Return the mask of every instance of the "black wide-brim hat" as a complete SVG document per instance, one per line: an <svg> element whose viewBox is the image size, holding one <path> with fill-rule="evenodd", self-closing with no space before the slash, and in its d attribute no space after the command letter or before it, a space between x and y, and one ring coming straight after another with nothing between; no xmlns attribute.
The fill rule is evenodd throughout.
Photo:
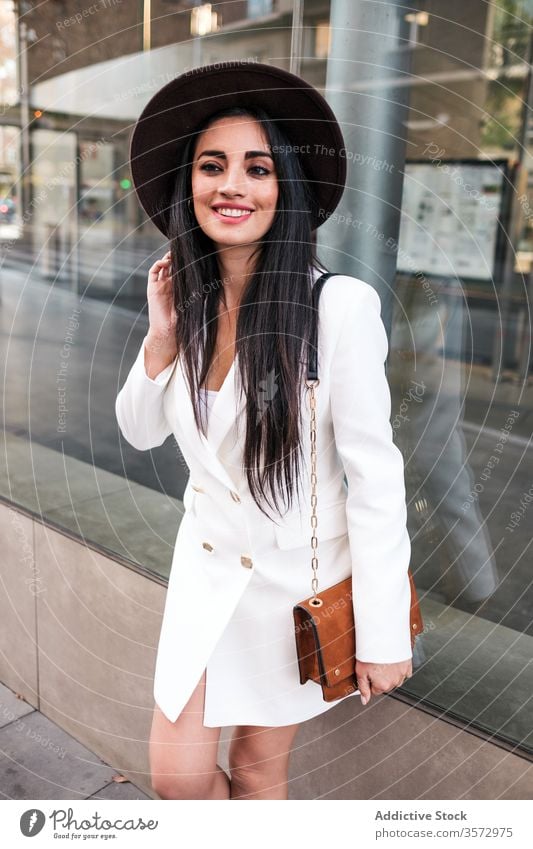
<svg viewBox="0 0 533 849"><path fill-rule="evenodd" d="M311 85L298 76L276 67L255 62L234 60L196 68L180 75L161 88L148 102L135 124L130 145L130 168L135 189L141 205L160 231L168 238L168 215L177 169L184 164L182 154L188 139L209 116L231 106L261 106L281 128L297 151L315 201L311 213L313 231L326 221L340 201L346 181L346 157L340 153L344 150L344 140L337 119L324 97Z"/></svg>

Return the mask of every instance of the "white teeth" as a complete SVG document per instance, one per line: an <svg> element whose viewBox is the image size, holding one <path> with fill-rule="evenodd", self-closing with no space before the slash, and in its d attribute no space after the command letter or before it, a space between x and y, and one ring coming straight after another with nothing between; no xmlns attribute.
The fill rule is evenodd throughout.
<svg viewBox="0 0 533 849"><path fill-rule="evenodd" d="M228 208L216 208L218 213L232 217L240 217L250 214L251 210L243 210Z"/></svg>

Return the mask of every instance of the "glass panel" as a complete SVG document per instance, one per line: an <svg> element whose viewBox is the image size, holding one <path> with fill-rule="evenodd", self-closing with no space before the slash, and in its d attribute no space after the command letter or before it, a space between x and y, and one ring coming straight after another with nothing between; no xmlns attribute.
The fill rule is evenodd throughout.
<svg viewBox="0 0 533 849"><path fill-rule="evenodd" d="M89 17L58 17L51 4L25 10L24 21L30 49L26 56L32 99L30 113L31 195L26 216L16 198L22 172L18 157L20 122L18 109L13 125L0 128L0 225L4 328L9 328L0 341L7 374L4 390L6 447L0 481L0 492L8 499L158 576L168 577L174 541L183 510L182 497L189 474L174 438L150 452L139 452L120 437L113 404L148 328L146 293L148 269L169 247L137 202L129 169L129 143L133 126L150 96L185 69L228 59L289 63L290 51L291 33L287 2L276 26L260 28L248 14L261 17L274 11L274 4L167 4L153 1L151 22L144 15L147 4L124 3L102 8ZM2 194L10 190L15 199L15 223L2 219ZM196 29L191 37L192 12Z"/></svg>
<svg viewBox="0 0 533 849"><path fill-rule="evenodd" d="M315 28L314 54L316 58L323 59L329 56L331 45L331 32L329 22L318 21Z"/></svg>
<svg viewBox="0 0 533 849"><path fill-rule="evenodd" d="M76 209L77 197L76 174L76 135L72 132L63 133L45 129L36 129L32 134L32 198L30 206L30 226L35 254L41 258L38 267L41 275L69 288L75 288L76 278L75 258L77 243Z"/></svg>
<svg viewBox="0 0 533 849"><path fill-rule="evenodd" d="M248 17L253 18L265 16L271 13L273 9L273 4L272 0L248 0L247 5L247 9Z"/></svg>
<svg viewBox="0 0 533 849"><path fill-rule="evenodd" d="M119 244L121 234L118 228L120 221L120 207L117 196L117 181L114 175L114 157L115 149L113 144L100 140L93 141L81 141L79 149L80 171L80 194L78 203L80 287L90 287L92 297L98 296L103 299L114 296L116 283L115 274L115 262L122 254Z"/></svg>
<svg viewBox="0 0 533 849"><path fill-rule="evenodd" d="M530 409L533 399L531 383L532 199L531 152L531 2L464 3L427 0L410 13L395 4L354 3L332 0L330 18L332 37L328 63L322 82L345 131L349 187L334 217L319 230L319 242L332 270L345 271L374 284L382 299L382 317L391 334L387 376L391 387L393 435L405 458L412 569L421 601L426 628L415 646L415 673L402 689L405 694L532 753L533 632L530 533L533 500ZM306 26L316 28L313 2L306 3ZM317 70L309 61L301 70L317 84Z"/></svg>
<svg viewBox="0 0 533 849"><path fill-rule="evenodd" d="M14 252L20 232L22 215L20 200L20 188L19 184L20 166L20 132L18 127L4 125L0 127L0 238L4 243L4 251L7 256L8 247L13 261Z"/></svg>
<svg viewBox="0 0 533 849"><path fill-rule="evenodd" d="M367 280L378 289L390 338L389 375L394 436L405 457L412 562L426 625L415 651L416 672L403 693L531 751L532 642L530 561L531 465L531 302L533 243L532 132L524 99L531 105L531 2L426 0L411 11L399 4L345 0L307 0L300 74L326 93L344 128L349 184L335 217L317 231L321 257L332 268ZM153 93L184 69L227 59L254 59L288 67L291 47L291 3L205 4L191 38L192 13L200 4L162 4L143 28L143 4L120 4L77 22L76 17L62 19L45 4L25 11L28 79L32 89L31 138L31 203L25 214L20 204L19 109L0 131L0 222L4 332L6 447L1 484L4 496L158 575L167 576L188 473L173 437L153 452L138 452L119 438L113 403L147 328L146 273L168 246L137 204L128 167L128 146L133 124ZM5 72L0 100L9 102L8 81L13 79L13 17L0 56ZM116 20L113 39L102 39L108 13ZM277 13L276 25L260 26L256 18Z"/></svg>
<svg viewBox="0 0 533 849"><path fill-rule="evenodd" d="M17 83L17 65L16 56L17 52L16 39L16 21L13 6L14 4L5 2L0 4L0 101L3 115L8 106L16 103L20 92L20 87Z"/></svg>

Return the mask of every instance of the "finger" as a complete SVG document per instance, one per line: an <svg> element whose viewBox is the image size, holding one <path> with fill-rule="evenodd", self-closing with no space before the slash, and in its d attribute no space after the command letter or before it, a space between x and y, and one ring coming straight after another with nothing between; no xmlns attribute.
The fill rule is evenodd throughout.
<svg viewBox="0 0 533 849"><path fill-rule="evenodd" d="M163 269L167 267L167 263L159 261L157 263L153 265L150 269L150 273L153 274L157 274Z"/></svg>
<svg viewBox="0 0 533 849"><path fill-rule="evenodd" d="M371 695L370 681L367 674L357 675L357 683L360 691L362 704L366 705L370 699Z"/></svg>
<svg viewBox="0 0 533 849"><path fill-rule="evenodd" d="M159 261L151 267L149 272L152 276L157 277L161 271L167 272L169 267L169 261Z"/></svg>

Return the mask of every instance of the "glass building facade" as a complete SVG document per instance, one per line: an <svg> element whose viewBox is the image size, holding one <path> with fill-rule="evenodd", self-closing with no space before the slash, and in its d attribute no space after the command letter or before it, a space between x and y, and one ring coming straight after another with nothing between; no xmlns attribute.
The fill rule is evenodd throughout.
<svg viewBox="0 0 533 849"><path fill-rule="evenodd" d="M166 82L190 67L231 59L266 62L298 73L324 93L342 124L348 169L347 186L339 208L316 232L320 257L330 269L364 279L378 290L390 342L387 371L392 397L391 428L405 459L413 570L426 625L415 647L415 673L395 696L530 757L533 752L533 608L531 532L533 517L531 299L533 280L532 0L383 2L360 0L322 0L220 3L180 2L110 2L98 8L72 3L0 3L2 38L0 48L0 239L4 365L3 401L5 443L1 496L128 565L166 581L188 473L173 437L154 451L138 453L119 437L113 403L148 326L145 294L148 268L168 247L137 204L127 164L132 126L146 102Z"/></svg>

